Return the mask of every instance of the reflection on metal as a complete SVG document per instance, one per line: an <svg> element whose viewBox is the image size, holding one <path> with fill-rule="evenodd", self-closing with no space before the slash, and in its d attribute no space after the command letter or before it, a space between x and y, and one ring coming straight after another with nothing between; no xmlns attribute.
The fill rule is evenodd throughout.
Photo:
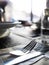
<svg viewBox="0 0 49 65"><path fill-rule="evenodd" d="M19 63L27 60L33 58L37 57L43 54L40 53L42 52L38 52L34 51L34 52L27 54L24 55L14 59L11 61L5 64L6 65L11 65ZM43 57L43 56L42 55L42 57Z"/></svg>

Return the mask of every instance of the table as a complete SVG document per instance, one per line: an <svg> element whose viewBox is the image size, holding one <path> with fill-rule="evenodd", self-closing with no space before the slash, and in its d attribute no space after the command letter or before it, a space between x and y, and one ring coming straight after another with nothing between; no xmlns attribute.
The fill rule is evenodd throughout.
<svg viewBox="0 0 49 65"><path fill-rule="evenodd" d="M33 37L28 34L26 38L26 36L21 36L16 34L16 35L12 33L11 32L9 36L5 38L0 40L1 43L0 44L1 44L0 49L0 58L2 63L4 64L6 62L10 61L11 59L15 59L15 56L9 54L8 52L13 51L11 50L15 50L21 48L22 48L26 45L32 40L35 39ZM22 63L18 65L28 65L26 64L30 65L46 65L44 64L49 65L49 59L48 58L44 58L42 57L37 63L33 64L33 60L32 62L33 59L30 60ZM17 30L19 29L15 29ZM30 30L29 29L29 31L30 31ZM17 31L17 32L18 32L19 31ZM19 32L20 34L20 31ZM31 35L32 35L32 34L31 33ZM29 35L29 36L28 37L28 35ZM22 40L23 40L23 41L22 42ZM4 44L3 45L3 43L4 43ZM40 49L40 48L39 47L39 49ZM42 64L40 64L40 63L41 63Z"/></svg>

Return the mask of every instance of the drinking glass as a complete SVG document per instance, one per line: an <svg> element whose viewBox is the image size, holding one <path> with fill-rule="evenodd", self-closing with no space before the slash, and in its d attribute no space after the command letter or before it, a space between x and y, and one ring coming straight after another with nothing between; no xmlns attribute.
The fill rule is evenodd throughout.
<svg viewBox="0 0 49 65"><path fill-rule="evenodd" d="M47 7L46 10L45 8L41 18L41 39L44 44L49 45L49 9Z"/></svg>

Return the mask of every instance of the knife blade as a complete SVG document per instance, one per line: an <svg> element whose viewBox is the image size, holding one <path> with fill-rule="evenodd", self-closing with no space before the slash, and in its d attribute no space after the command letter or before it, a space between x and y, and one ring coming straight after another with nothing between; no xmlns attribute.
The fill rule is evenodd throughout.
<svg viewBox="0 0 49 65"><path fill-rule="evenodd" d="M6 63L5 65L12 65L17 64L30 59L33 58L37 57L42 55L43 58L43 56L41 52L33 51L35 52L29 53L24 55L14 59Z"/></svg>

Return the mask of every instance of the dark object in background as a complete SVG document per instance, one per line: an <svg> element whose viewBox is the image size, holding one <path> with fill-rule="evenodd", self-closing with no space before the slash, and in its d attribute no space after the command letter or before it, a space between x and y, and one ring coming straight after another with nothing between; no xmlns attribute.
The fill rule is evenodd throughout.
<svg viewBox="0 0 49 65"><path fill-rule="evenodd" d="M17 21L22 22L20 23L24 26L31 26L32 25L31 22L30 22L23 20L19 20Z"/></svg>
<svg viewBox="0 0 49 65"><path fill-rule="evenodd" d="M4 9L4 7L8 4L8 0L0 0L0 7Z"/></svg>
<svg viewBox="0 0 49 65"><path fill-rule="evenodd" d="M33 31L36 36L39 36L41 33L41 18L39 21L35 23L37 27L38 28Z"/></svg>
<svg viewBox="0 0 49 65"><path fill-rule="evenodd" d="M45 28L49 28L49 23L48 16L45 16L43 22L43 27Z"/></svg>
<svg viewBox="0 0 49 65"><path fill-rule="evenodd" d="M11 2L8 0L0 0L0 22L5 22L5 7Z"/></svg>
<svg viewBox="0 0 49 65"><path fill-rule="evenodd" d="M47 29L48 27L49 29L49 9L47 9L49 8L45 9L44 14L45 12L44 18L42 22L43 22L43 27Z"/></svg>

